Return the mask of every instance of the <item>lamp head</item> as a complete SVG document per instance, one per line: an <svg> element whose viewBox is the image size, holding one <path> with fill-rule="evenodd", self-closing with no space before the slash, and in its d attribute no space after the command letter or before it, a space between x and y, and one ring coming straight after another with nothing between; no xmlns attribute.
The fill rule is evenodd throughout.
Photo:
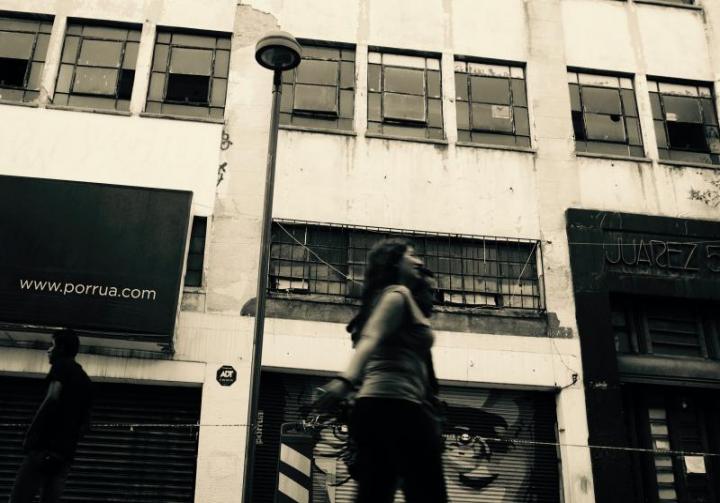
<svg viewBox="0 0 720 503"><path fill-rule="evenodd" d="M300 64L302 52L302 48L295 38L287 32L281 31L275 31L267 34L258 41L256 45L255 56L256 60L261 66L274 71L286 71L295 68Z"/></svg>

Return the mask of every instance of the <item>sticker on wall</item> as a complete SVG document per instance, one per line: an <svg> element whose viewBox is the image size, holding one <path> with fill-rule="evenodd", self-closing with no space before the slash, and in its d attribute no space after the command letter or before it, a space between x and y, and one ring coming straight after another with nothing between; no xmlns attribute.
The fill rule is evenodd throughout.
<svg viewBox="0 0 720 503"><path fill-rule="evenodd" d="M511 108L508 106L497 105L493 105L491 111L492 117L496 119L502 119L507 120L511 119Z"/></svg>
<svg viewBox="0 0 720 503"><path fill-rule="evenodd" d="M674 122L678 120L677 115L676 113L670 112L666 112L666 121L670 121Z"/></svg>
<svg viewBox="0 0 720 503"><path fill-rule="evenodd" d="M216 378L219 384L223 386L231 386L236 380L237 376L237 372L232 366L224 365L219 368L216 374Z"/></svg>
<svg viewBox="0 0 720 503"><path fill-rule="evenodd" d="M686 473L691 474L691 473L702 474L706 474L706 468L705 461L703 456L684 456L684 462L686 470Z"/></svg>

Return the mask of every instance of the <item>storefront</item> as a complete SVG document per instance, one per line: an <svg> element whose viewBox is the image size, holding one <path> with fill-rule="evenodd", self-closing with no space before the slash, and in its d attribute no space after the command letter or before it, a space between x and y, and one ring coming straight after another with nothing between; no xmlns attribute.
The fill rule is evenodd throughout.
<svg viewBox="0 0 720 503"><path fill-rule="evenodd" d="M101 355L93 367L94 393L90 430L81 441L64 496L70 501L193 502L195 491L201 387L196 377L194 383L157 385L160 379L133 379L134 384L103 381L100 376L126 381L131 378L122 370L140 366L124 357L168 360L172 353L192 194L188 192L16 177L0 177L0 332L0 375L0 439L0 502L7 499L22 457L23 435L44 396L47 385L41 378L48 366L42 350L49 346L52 330L61 327L73 328L80 337L82 360L90 354Z"/></svg>
<svg viewBox="0 0 720 503"><path fill-rule="evenodd" d="M680 503L716 503L720 501L720 333L720 223L574 209L568 211L568 233L577 315L583 358L590 443L637 450L593 449L592 454L596 499L599 503L621 501L670 501ZM657 454L654 450L667 450L672 452Z"/></svg>
<svg viewBox="0 0 720 503"><path fill-rule="evenodd" d="M441 395L448 405L444 463L450 501L454 503L486 501L499 502L531 501L545 503L560 502L559 463L555 445L550 445L556 440L555 398L552 393L546 393L462 386L442 386ZM278 456L280 445L280 428L283 423L303 420L302 410L313 400L316 387L327 381L326 377L270 372L264 372L261 383L260 408L261 426L258 439L253 503L274 503L278 477ZM324 429L318 437L312 456L311 502L351 502L354 494L354 482L348 479L345 466L336 456L343 436Z"/></svg>

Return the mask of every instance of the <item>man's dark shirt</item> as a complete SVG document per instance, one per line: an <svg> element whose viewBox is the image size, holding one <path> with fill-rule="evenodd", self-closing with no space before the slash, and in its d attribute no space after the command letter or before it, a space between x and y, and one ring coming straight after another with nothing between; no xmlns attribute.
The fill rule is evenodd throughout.
<svg viewBox="0 0 720 503"><path fill-rule="evenodd" d="M92 395L91 381L80 365L72 359L60 359L53 364L46 378L48 385L53 381L61 382L61 388L58 400L51 404L46 413L36 419L28 431L25 445L28 450L47 450L59 455L69 461L74 457L78 441L88 424Z"/></svg>

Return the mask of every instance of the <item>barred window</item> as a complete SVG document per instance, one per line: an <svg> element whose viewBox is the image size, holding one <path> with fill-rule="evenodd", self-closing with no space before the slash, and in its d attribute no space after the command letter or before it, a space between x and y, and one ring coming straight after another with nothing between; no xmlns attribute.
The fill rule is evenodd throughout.
<svg viewBox="0 0 720 503"><path fill-rule="evenodd" d="M378 52L369 52L368 59L368 132L373 133L417 138L444 139L442 108L440 62L439 58L395 54Z"/></svg>
<svg viewBox="0 0 720 503"><path fill-rule="evenodd" d="M461 61L455 61L455 79L458 137L458 141L526 147L530 147L530 137L524 67Z"/></svg>
<svg viewBox="0 0 720 503"><path fill-rule="evenodd" d="M355 49L346 46L338 47L312 45L312 43L303 43L303 54L301 64L294 70L283 72L283 86L280 121L284 124L305 127L325 128L347 130L353 130L355 75Z"/></svg>
<svg viewBox="0 0 720 503"><path fill-rule="evenodd" d="M638 112L632 79L624 77L568 72L568 78L572 109L572 119L577 152L585 152L643 157L644 153Z"/></svg>
<svg viewBox="0 0 720 503"><path fill-rule="evenodd" d="M146 108L146 112L185 116L204 117L222 119L224 115L230 54L230 37L226 34L202 34L159 30L157 36Z"/></svg>
<svg viewBox="0 0 720 503"><path fill-rule="evenodd" d="M674 160L720 164L720 134L712 90L710 84L679 84L649 80L650 97L660 158Z"/></svg>
<svg viewBox="0 0 720 503"><path fill-rule="evenodd" d="M269 284L271 291L297 294L357 299L361 293L367 253L375 242L388 237L405 237L413 243L417 254L435 274L438 285L435 302L440 305L486 308L509 308L539 310L543 308L539 272L540 254L538 241L474 236L459 236L397 230L304 223L289 221L275 221L273 225Z"/></svg>
<svg viewBox="0 0 720 503"><path fill-rule="evenodd" d="M0 16L0 100L24 102L31 102L39 97L40 82L46 56L53 21L35 19Z"/></svg>
<svg viewBox="0 0 720 503"><path fill-rule="evenodd" d="M67 29L53 102L54 104L128 111L133 85L141 31L140 27L133 28L69 22Z"/></svg>
<svg viewBox="0 0 720 503"><path fill-rule="evenodd" d="M682 299L622 296L616 295L611 298L612 325L616 348L619 353L652 354L666 356L720 359L720 318L717 305L709 304L699 304L694 301Z"/></svg>

